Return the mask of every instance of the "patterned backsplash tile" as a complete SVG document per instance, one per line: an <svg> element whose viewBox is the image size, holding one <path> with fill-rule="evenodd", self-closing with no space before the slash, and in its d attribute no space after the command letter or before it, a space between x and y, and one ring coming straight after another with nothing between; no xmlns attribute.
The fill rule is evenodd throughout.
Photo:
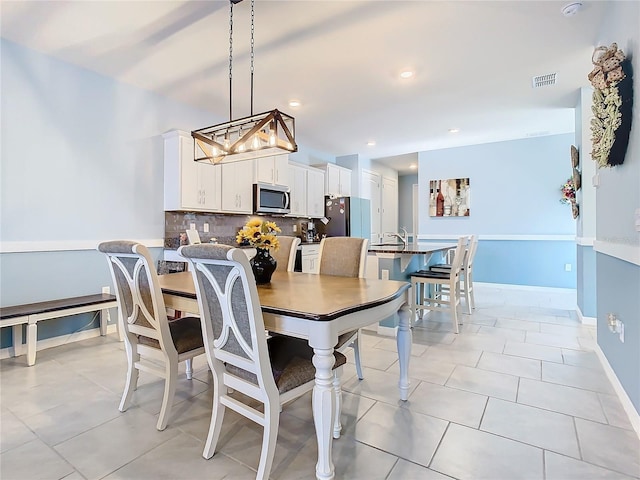
<svg viewBox="0 0 640 480"><path fill-rule="evenodd" d="M189 212L165 212L165 248L176 249L181 245L181 235L189 229L191 224L195 224L196 228L203 243L209 243L213 237L220 243L236 246L235 238L238 232L254 215L239 215ZM281 235L296 236L300 234L293 231L294 224L298 226L307 219L264 215L259 218L275 222L282 230ZM204 231L205 222L209 224L209 232ZM182 244L187 244L186 239L182 239Z"/></svg>

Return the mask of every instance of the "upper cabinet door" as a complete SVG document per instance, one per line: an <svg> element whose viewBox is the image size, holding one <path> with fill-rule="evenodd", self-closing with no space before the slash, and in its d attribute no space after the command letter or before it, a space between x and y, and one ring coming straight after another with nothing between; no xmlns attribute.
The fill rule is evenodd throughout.
<svg viewBox="0 0 640 480"><path fill-rule="evenodd" d="M175 130L164 134L164 210L169 211L192 210L196 211L213 212L220 210L220 167L211 165L203 164L194 161L194 149L193 140L188 132Z"/></svg>
<svg viewBox="0 0 640 480"><path fill-rule="evenodd" d="M289 168L288 155L279 155L275 156L262 157L255 159L256 171L255 180L256 182L277 185L289 186Z"/></svg>
<svg viewBox="0 0 640 480"><path fill-rule="evenodd" d="M325 194L333 196L351 196L351 170L334 164L327 164L325 170Z"/></svg>
<svg viewBox="0 0 640 480"><path fill-rule="evenodd" d="M324 215L324 172L313 169L309 169L307 172L307 215L312 218L322 218Z"/></svg>
<svg viewBox="0 0 640 480"><path fill-rule="evenodd" d="M222 194L221 196L222 210L226 212L237 213L252 213L253 206L252 201L253 184L252 179L252 174L254 166L254 160L246 160L221 165L222 169Z"/></svg>
<svg viewBox="0 0 640 480"><path fill-rule="evenodd" d="M289 165L289 179L288 184L290 188L290 201L291 207L290 216L307 216L307 169L296 165Z"/></svg>

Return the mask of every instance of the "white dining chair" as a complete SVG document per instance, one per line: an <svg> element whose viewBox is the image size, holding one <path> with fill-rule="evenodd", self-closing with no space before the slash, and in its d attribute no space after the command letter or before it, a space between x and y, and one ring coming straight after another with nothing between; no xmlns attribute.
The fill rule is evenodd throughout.
<svg viewBox="0 0 640 480"><path fill-rule="evenodd" d="M144 245L131 241L107 241L99 244L98 250L106 255L115 288L128 363L126 382L119 409L122 413L127 410L137 385L140 370L145 371L165 379L164 393L156 429L162 430L166 428L170 414L175 393L178 374L178 364L185 360L187 379L192 379L192 358L205 353L199 318L188 316L169 321L153 260L148 250Z"/></svg>
<svg viewBox="0 0 640 480"><path fill-rule="evenodd" d="M214 379L212 416L203 454L208 459L214 455L219 440L225 409L229 408L262 426L264 430L261 453L256 479L267 479L272 466L282 405L313 389L315 382L315 368L312 362L314 352L305 340L281 335L267 338L255 280L246 255L242 250L223 245L180 246L179 253L190 262L201 317L207 357ZM339 379L342 365L347 362L345 356L335 351L334 371ZM264 406L259 410L249 398L258 401Z"/></svg>
<svg viewBox="0 0 640 480"><path fill-rule="evenodd" d="M278 235L279 249L275 251L272 251L271 255L276 259L277 263L276 271L287 271L291 272L294 271L296 253L297 249L301 242L301 239L297 237L287 236L282 236Z"/></svg>
<svg viewBox="0 0 640 480"><path fill-rule="evenodd" d="M368 248L368 239L354 237L326 237L321 240L319 251L319 273L324 275L365 278L366 270ZM353 348L357 375L360 380L364 378L360 359L361 341L361 333L359 329L346 332L339 336L338 342L334 348L343 354L349 347Z"/></svg>
<svg viewBox="0 0 640 480"><path fill-rule="evenodd" d="M459 333L458 320L458 307L460 303L460 290L459 279L467 237L459 237L450 270L446 272L436 272L429 270L418 271L411 274L412 291L414 292L411 308L412 319L417 318L417 314L423 310L446 311L450 312L455 334Z"/></svg>

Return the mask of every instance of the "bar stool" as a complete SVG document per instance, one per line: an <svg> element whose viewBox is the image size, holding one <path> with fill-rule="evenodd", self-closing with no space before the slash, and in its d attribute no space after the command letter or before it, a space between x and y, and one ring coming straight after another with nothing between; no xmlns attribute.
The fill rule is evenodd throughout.
<svg viewBox="0 0 640 480"><path fill-rule="evenodd" d="M473 290L473 263L478 244L478 239L477 235L471 235L467 246L464 255L463 263L461 268L460 283L460 297L465 299L468 314L472 314L472 309L475 309L475 302ZM435 272L448 273L451 269L451 263L444 264L431 265L430 270Z"/></svg>
<svg viewBox="0 0 640 480"><path fill-rule="evenodd" d="M411 281L415 297L412 303L412 318L416 318L417 312L423 310L450 311L455 333L459 334L457 308L460 303L460 289L459 282L464 253L468 237L464 236L458 239L457 245L451 267L450 272L436 272L429 270L421 270L411 274Z"/></svg>

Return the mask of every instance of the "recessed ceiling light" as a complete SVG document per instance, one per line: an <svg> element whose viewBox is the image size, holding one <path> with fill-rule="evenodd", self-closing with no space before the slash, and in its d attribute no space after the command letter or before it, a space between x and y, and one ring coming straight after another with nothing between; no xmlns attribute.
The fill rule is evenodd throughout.
<svg viewBox="0 0 640 480"><path fill-rule="evenodd" d="M299 107L301 105L300 101L296 100L292 100L290 101L289 102L289 106L295 108L295 107Z"/></svg>
<svg viewBox="0 0 640 480"><path fill-rule="evenodd" d="M367 146L375 146L376 144L376 142L372 140L367 142Z"/></svg>
<svg viewBox="0 0 640 480"><path fill-rule="evenodd" d="M405 70L400 73L400 77L404 79L407 79L413 77L414 73L413 71L409 70Z"/></svg>
<svg viewBox="0 0 640 480"><path fill-rule="evenodd" d="M457 128L451 128L447 131L450 133L458 133L460 130Z"/></svg>
<svg viewBox="0 0 640 480"><path fill-rule="evenodd" d="M415 164L410 164L409 168L412 169L417 169L417 165Z"/></svg>

